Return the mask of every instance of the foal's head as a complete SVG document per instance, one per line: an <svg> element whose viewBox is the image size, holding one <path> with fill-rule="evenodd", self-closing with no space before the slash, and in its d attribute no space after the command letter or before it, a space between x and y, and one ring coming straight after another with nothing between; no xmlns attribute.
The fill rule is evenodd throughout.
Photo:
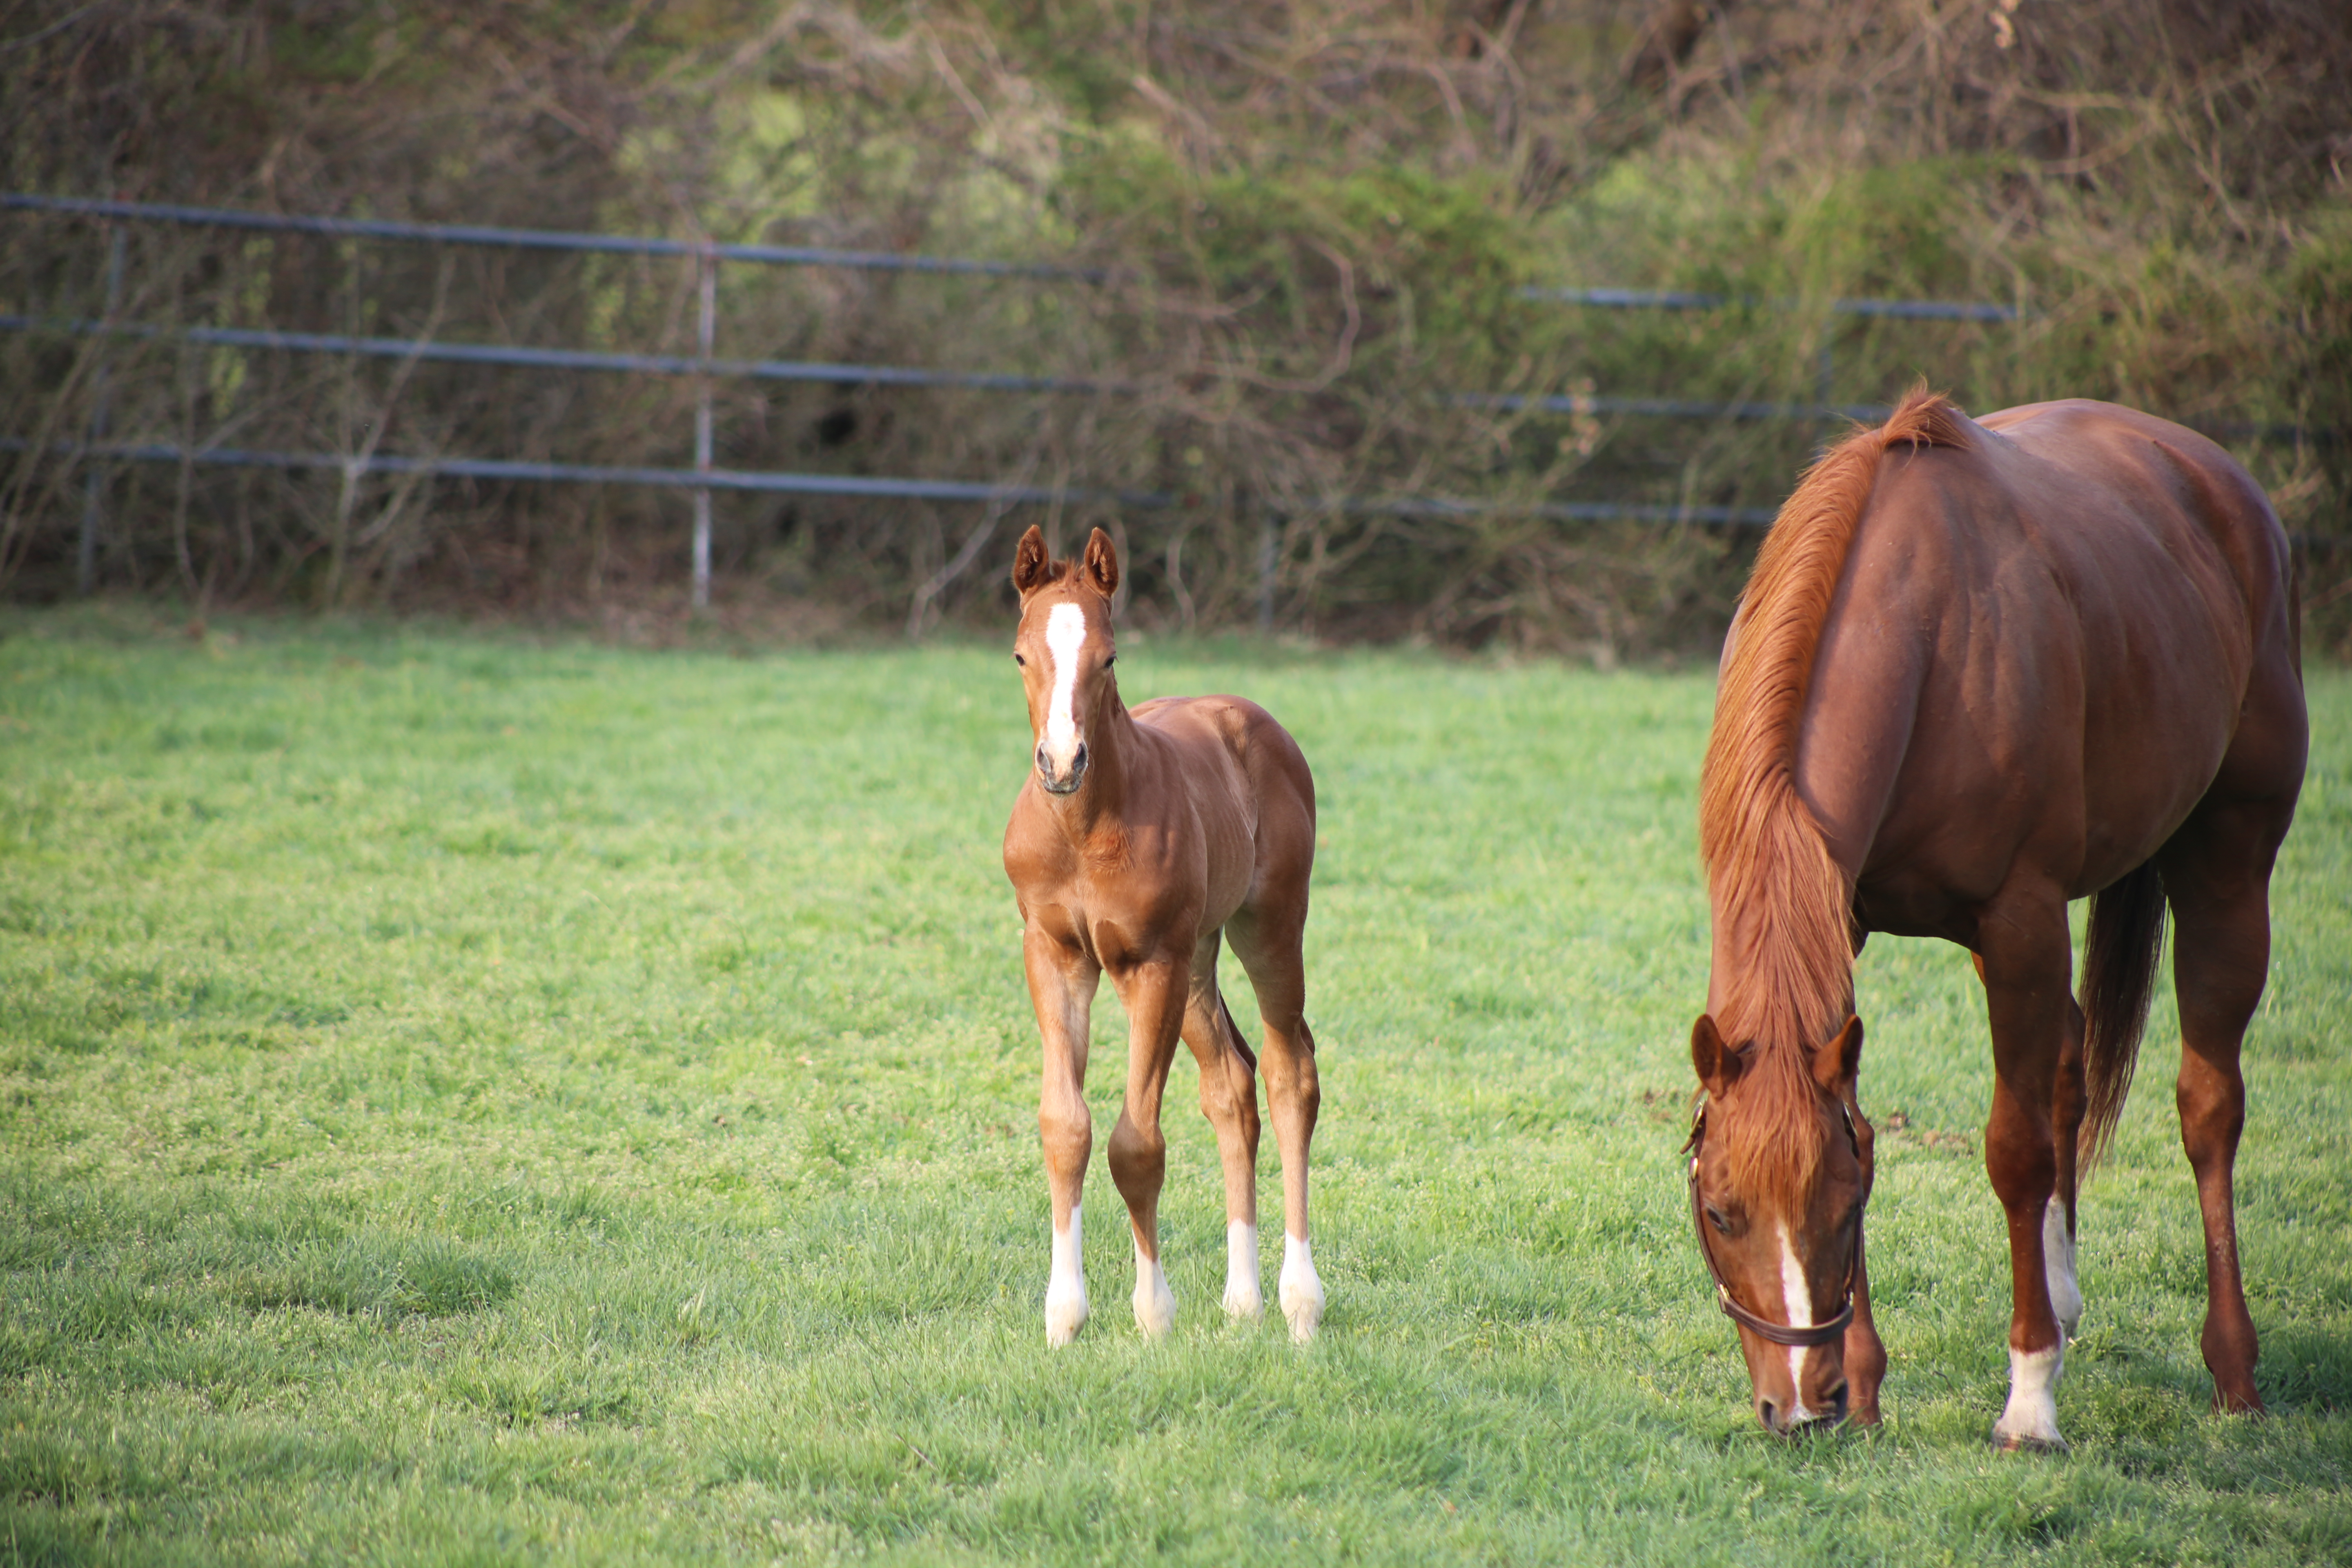
<svg viewBox="0 0 2352 1568"><path fill-rule="evenodd" d="M1118 585L1119 569L1116 547L1105 531L1096 528L1079 562L1052 562L1040 529L1033 525L1019 541L1012 577L1022 607L1013 656L1022 670L1034 740L1034 763L1041 787L1056 795L1076 793L1086 777L1090 759L1087 735L1100 716L1117 707L1110 598Z"/></svg>
<svg viewBox="0 0 2352 1568"><path fill-rule="evenodd" d="M1698 1242L1727 1314L1737 1322L1759 1418L1774 1433L1843 1421L1848 1410L1843 1331L1851 1316L1863 1214L1873 1175L1872 1131L1853 1096L1864 1030L1854 1017L1832 1038L1809 1049L1770 1052L1750 1042L1736 1049L1723 1040L1711 1016L1702 1015L1693 1031L1693 1064L1706 1096L1689 1143L1693 1217Z"/></svg>

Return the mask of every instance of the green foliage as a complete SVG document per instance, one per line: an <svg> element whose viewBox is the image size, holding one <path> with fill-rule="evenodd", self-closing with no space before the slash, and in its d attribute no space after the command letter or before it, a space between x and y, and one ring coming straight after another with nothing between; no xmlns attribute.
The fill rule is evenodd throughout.
<svg viewBox="0 0 2352 1568"><path fill-rule="evenodd" d="M2336 315L2352 29L2334 0L2150 0L1924 11L1910 0L1711 6L1622 0L1435 7L1363 0L1159 9L1041 0L908 8L497 0L448 15L360 4L34 0L7 57L26 88L0 109L0 183L18 188L453 221L1069 262L1096 280L1021 281L818 268L723 269L718 353L729 358L1008 372L1102 388L1040 395L820 381L721 384L714 409L720 464L827 476L1005 479L1086 495L1040 514L1059 542L1105 524L1129 542L1138 622L1182 631L1271 621L1312 635L1620 655L1706 654L1720 635L1754 536L1546 519L1556 501L1769 512L1837 419L1675 418L1511 404L1567 395L1720 405L1879 405L1921 377L1980 410L2057 395L2106 396L2184 420L2229 442L2314 554L2316 644L2347 647L2345 411ZM37 603L72 592L91 474L70 454L97 415L134 441L680 468L693 461L694 385L658 382L15 333L0 336L0 433L27 442L0 470L0 595ZM335 464L296 474L140 465L98 475L100 581L184 600L457 608L640 629L675 624L686 557L673 494L374 478L347 486ZM691 355L698 279L692 261L450 251L142 228L131 240L125 315L160 326L218 325ZM924 501L721 494L714 502L721 603L803 637L991 618L999 519ZM103 237L86 222L16 216L0 235L0 311L83 318L103 310ZM1606 312L1523 299L1529 283L1702 290L1734 301L1714 312ZM2024 309L2014 324L1890 321L1832 311L1857 296L1990 300Z"/></svg>
<svg viewBox="0 0 2352 1568"><path fill-rule="evenodd" d="M1860 964L1864 1104L1881 1124L1872 1283L1893 1357L1884 1431L1777 1443L1754 1425L1738 1353L1694 1255L1677 1164L1690 1089L1683 1042L1704 992L1706 917L1690 826L1712 684L1705 678L1124 637L1127 694L1237 689L1280 713L1316 767L1322 816L1307 977L1326 1086L1316 1163L1316 1246L1332 1308L1314 1347L1217 1312L1224 1240L1215 1151L1178 1069L1162 1223L1179 1321L1169 1342L1143 1344L1126 1318L1127 1253L1105 1170L1091 1172L1093 1322L1066 1353L1042 1347L1045 1202L1034 1131L1035 1038L997 842L1026 749L1018 687L998 645L854 654L648 653L341 622L234 624L191 642L123 616L16 614L0 631L0 1532L29 1561L660 1561L849 1556L928 1562L1596 1560L1627 1562L2332 1562L2349 1544L2352 1080L2339 1048L2352 983L2352 681L2313 670L2314 769L2273 885L2275 976L2251 1037L2240 1217L2270 1420L2215 1418L2195 1342L2204 1301L2196 1205L2163 1082L2178 1025L2159 998L2140 1089L2082 1210L2090 1310L2059 1401L2073 1455L2043 1462L1988 1452L2005 1374L2008 1259L1976 1142L1992 1080L1981 996L1963 953L1937 942L1874 940ZM1088 1098L1107 1127L1122 1083L1123 1020L1105 992Z"/></svg>

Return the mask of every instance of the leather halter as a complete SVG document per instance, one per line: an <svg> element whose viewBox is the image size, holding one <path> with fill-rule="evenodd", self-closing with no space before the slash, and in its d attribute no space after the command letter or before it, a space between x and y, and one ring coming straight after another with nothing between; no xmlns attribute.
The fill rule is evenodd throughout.
<svg viewBox="0 0 2352 1568"><path fill-rule="evenodd" d="M1708 1227L1699 1190L1698 1165L1706 1124L1704 1104L1694 1117L1692 1132L1686 1147L1692 1157L1688 1184L1692 1215L1702 1260L1715 1285L1720 1310L1738 1325L1771 1343L1790 1348L1817 1348L1841 1339L1854 1317L1854 1278L1861 1253L1862 1206L1857 1205L1853 1221L1853 1235L1841 1310L1829 1321L1806 1327L1775 1323L1746 1309L1736 1300L1715 1259L1707 1237ZM1848 1138L1859 1156L1860 1143L1852 1110L1841 1100L1840 1108Z"/></svg>

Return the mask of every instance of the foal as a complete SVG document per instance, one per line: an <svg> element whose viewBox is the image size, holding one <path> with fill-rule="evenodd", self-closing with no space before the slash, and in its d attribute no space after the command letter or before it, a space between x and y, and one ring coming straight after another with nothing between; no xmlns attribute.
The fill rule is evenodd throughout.
<svg viewBox="0 0 2352 1568"><path fill-rule="evenodd" d="M1216 1131L1226 1190L1228 1256L1223 1307L1237 1318L1261 1313L1255 1165L1259 1131L1253 1056L1222 999L1215 978L1221 931L1241 960L1259 1001L1265 1033L1264 1069L1285 1180L1286 1248L1278 1300L1295 1340L1315 1335L1326 1298L1308 1247L1307 1156L1320 1098L1312 1036L1303 1017L1302 941L1316 833L1313 778L1294 740L1260 707L1231 696L1156 700L1128 710L1118 695L1109 600L1120 575L1115 545L1097 528L1080 562L1054 562L1034 525L1020 541L1012 576L1022 607L1015 644L1034 736L1034 766L1013 805L1003 856L1023 917L1025 973L1045 1045L1039 1121L1052 1206L1052 1268L1045 1306L1048 1345L1068 1344L1089 1314L1082 1268L1081 1190L1093 1141L1084 1089L1091 1004L1106 970L1129 1018L1129 1078L1108 1153L1113 1178L1129 1209L1138 1267L1133 1305L1139 1328L1156 1338L1171 1328L1176 1304L1160 1260L1157 1206L1166 1163L1160 1104L1179 1034L1201 1066L1201 1106Z"/></svg>

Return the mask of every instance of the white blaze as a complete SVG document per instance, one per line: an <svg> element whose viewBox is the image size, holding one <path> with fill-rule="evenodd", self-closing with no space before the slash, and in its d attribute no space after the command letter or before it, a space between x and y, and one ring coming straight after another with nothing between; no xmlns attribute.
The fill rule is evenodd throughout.
<svg viewBox="0 0 2352 1568"><path fill-rule="evenodd" d="M1075 684L1079 671L1078 656L1087 635L1085 612L1077 604L1057 604L1049 615L1045 640L1052 661L1053 683L1043 745L1055 770L1066 774L1079 742L1073 710Z"/></svg>
<svg viewBox="0 0 2352 1568"><path fill-rule="evenodd" d="M1789 1325L1799 1329L1813 1326L1809 1289L1801 1266L1793 1250L1792 1239L1785 1223L1780 1226L1782 1284ZM1820 1414L1809 1411L1803 1403L1802 1365L1807 1351L1806 1347L1788 1346L1793 1404L1790 1418L1792 1426L1809 1421Z"/></svg>

